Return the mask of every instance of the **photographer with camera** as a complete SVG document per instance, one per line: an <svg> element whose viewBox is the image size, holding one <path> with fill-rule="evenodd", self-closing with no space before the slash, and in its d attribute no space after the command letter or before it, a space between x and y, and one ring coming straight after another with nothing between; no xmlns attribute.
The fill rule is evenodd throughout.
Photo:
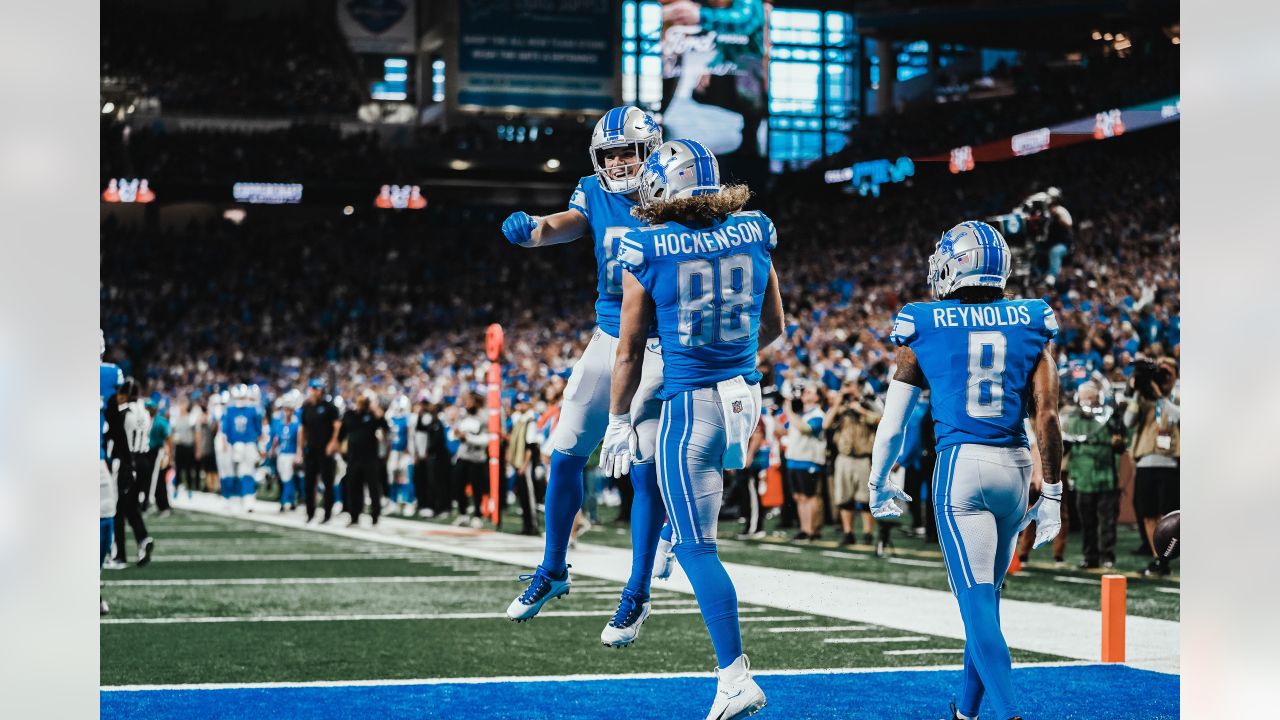
<svg viewBox="0 0 1280 720"><path fill-rule="evenodd" d="M1060 274L1063 258L1070 253L1073 233L1073 221L1069 212L1062 204L1062 191L1056 187L1050 187L1043 191L1029 195L1014 211L1025 224L1025 233L1033 259L1033 264L1036 271L1047 276L1046 280L1051 286Z"/></svg>
<svg viewBox="0 0 1280 720"><path fill-rule="evenodd" d="M837 454L830 479L829 494L832 503L838 510L843 533L840 545L856 545L854 531L854 512L861 514L864 544L871 544L873 523L869 505L869 480L871 468L871 452L883 407L869 387L861 387L856 379L846 380L838 393L831 393L831 406L826 419L833 428L833 439Z"/></svg>
<svg viewBox="0 0 1280 720"><path fill-rule="evenodd" d="M1119 496L1117 466L1119 457L1125 450L1123 423L1113 407L1104 398L1100 387L1092 380L1078 387L1074 406L1065 415L1062 426L1062 434L1066 456L1067 476L1074 489L1082 532L1083 556L1082 569L1113 568L1115 561L1116 527L1119 505Z"/></svg>
<svg viewBox="0 0 1280 720"><path fill-rule="evenodd" d="M1157 555L1151 542L1157 521L1167 513L1180 508L1180 408L1169 398L1177 381L1177 363L1171 358L1165 357L1155 361L1144 359L1135 360L1130 386L1134 398L1124 413L1124 425L1132 430L1130 449L1136 465L1133 505L1145 538L1152 547L1153 560L1143 573L1149 576L1166 576L1170 574L1169 562Z"/></svg>

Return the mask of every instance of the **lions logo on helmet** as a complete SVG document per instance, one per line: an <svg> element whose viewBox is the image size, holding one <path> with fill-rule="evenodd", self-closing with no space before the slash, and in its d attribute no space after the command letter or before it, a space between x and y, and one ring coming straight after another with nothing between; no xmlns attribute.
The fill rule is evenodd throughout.
<svg viewBox="0 0 1280 720"><path fill-rule="evenodd" d="M639 202L643 208L655 202L661 202L719 192L721 187L717 160L707 148L697 141L685 139L679 139L664 143L648 158L640 175Z"/></svg>
<svg viewBox="0 0 1280 720"><path fill-rule="evenodd" d="M646 160L662 142L662 132L655 120L647 113L634 106L623 106L609 110L597 123L593 131L590 148L591 161L602 188L611 193L630 193L638 188L640 175L640 168ZM615 179L605 168L604 151L609 149L633 147L637 157L637 162L621 166L625 176Z"/></svg>
<svg viewBox="0 0 1280 720"><path fill-rule="evenodd" d="M929 257L929 272L928 281L935 298L943 299L959 288L976 286L1004 288L1011 273L1011 254L1007 242L994 227L982 221L966 221L948 230L940 239L933 254Z"/></svg>

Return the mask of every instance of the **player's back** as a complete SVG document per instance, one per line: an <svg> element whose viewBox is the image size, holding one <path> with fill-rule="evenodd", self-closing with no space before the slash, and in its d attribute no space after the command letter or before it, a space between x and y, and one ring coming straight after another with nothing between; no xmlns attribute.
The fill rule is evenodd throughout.
<svg viewBox="0 0 1280 720"><path fill-rule="evenodd" d="M757 210L731 213L723 222L703 228L690 228L674 222L633 230L620 241L619 260L638 279L654 302L659 337L663 347L664 379L661 397L665 399L684 391L702 388L741 375L754 384L761 378L756 366L760 318L771 267L771 253L776 244L776 232L771 221Z"/></svg>
<svg viewBox="0 0 1280 720"><path fill-rule="evenodd" d="M1023 421L1026 417L1032 374L1045 347L1058 331L1053 311L1041 300L998 300L987 303L965 303L953 300L907 304L895 319L891 341L911 348L931 390L931 410L936 426L937 450L964 443L1006 447L1027 447Z"/></svg>
<svg viewBox="0 0 1280 720"><path fill-rule="evenodd" d="M234 443L255 442L260 434L261 428L261 423L255 408L246 406L233 406L226 409L223 424L229 442Z"/></svg>
<svg viewBox="0 0 1280 720"><path fill-rule="evenodd" d="M407 451L409 417L405 415L399 415L389 418L389 424L392 432L391 443L391 450L401 452Z"/></svg>

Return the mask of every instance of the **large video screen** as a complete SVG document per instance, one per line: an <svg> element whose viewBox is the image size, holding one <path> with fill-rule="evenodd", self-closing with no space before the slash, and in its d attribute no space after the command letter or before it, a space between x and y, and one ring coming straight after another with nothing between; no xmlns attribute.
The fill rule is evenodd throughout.
<svg viewBox="0 0 1280 720"><path fill-rule="evenodd" d="M663 70L663 115L664 135L668 138L690 137L700 141L721 158L761 159L767 152L767 35L769 4L761 0L665 0L663 6L662 40Z"/></svg>

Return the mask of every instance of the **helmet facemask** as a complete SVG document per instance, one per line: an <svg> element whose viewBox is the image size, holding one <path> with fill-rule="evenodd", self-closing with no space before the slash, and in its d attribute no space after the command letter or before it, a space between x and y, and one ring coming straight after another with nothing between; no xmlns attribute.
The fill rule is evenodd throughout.
<svg viewBox="0 0 1280 720"><path fill-rule="evenodd" d="M624 140L592 147L590 152L593 167L602 187L610 193L631 193L639 187L641 171L645 161L660 142L654 138L646 141L638 141ZM634 161L624 164L610 165L606 158L610 151L620 148L633 150L636 157Z"/></svg>

